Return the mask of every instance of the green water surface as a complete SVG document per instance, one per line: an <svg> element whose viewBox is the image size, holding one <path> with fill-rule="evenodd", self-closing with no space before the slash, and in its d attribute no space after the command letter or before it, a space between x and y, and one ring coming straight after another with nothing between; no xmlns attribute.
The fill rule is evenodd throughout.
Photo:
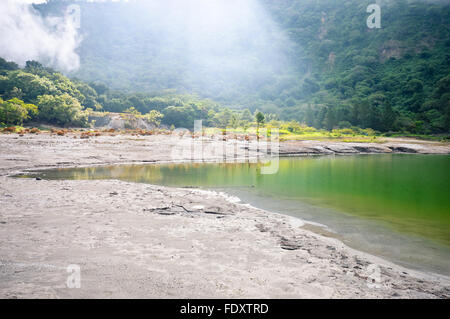
<svg viewBox="0 0 450 319"><path fill-rule="evenodd" d="M329 226L345 238L346 233L385 232L394 234L392 239L385 236L377 243L376 234L365 240L367 246L372 244L382 256L386 250L391 249L391 256L399 253L388 247L389 243L403 245L402 241L421 242L421 245L407 249L409 255L403 257L411 259L411 251L415 251L418 256L425 255L424 249L445 250L440 256L440 269L449 265L448 254L450 246L450 156L442 155L376 155L305 157L288 157L280 159L278 173L270 175L262 175L258 164L244 163L170 164L97 167L53 170L40 173L44 179L115 179L171 186L213 188L218 188L243 198L247 198L250 203L261 208L285 212L306 219L319 222ZM425 246L421 239L427 241ZM429 260L438 258L430 256Z"/></svg>

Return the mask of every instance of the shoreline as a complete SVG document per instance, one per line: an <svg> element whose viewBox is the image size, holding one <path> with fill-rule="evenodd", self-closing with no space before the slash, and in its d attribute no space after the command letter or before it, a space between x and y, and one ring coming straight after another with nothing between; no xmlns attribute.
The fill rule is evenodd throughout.
<svg viewBox="0 0 450 319"><path fill-rule="evenodd" d="M388 225L375 221L368 220L328 206L320 206L302 201L301 205L314 209L326 210L327 214L341 214L340 218L346 218L345 225L352 223L353 227L358 229L362 232L366 232L365 236L355 237L348 237L345 232L337 226L336 222L310 219L307 216L303 216L297 212L293 213L289 208L276 208L272 205L257 204L258 197L248 192L244 194L236 190L232 191L221 188L217 188L221 191L230 196L237 197L242 204L271 213L284 215L298 219L304 223L302 228L324 237L337 239L348 247L360 252L378 257L388 262L407 269L443 277L444 278L450 279L448 263L444 263L443 250L448 251L448 246L427 237L420 236L415 234L398 232L389 228ZM430 250L441 251L430 258L430 251L426 252L427 261L423 258L418 259L419 256L426 257L422 254L415 254L411 251L407 251L412 249L410 244L404 244L408 241L414 241L413 248L417 248L421 251ZM395 250L399 251L404 248L405 253L401 254L389 249L379 250L380 246L395 243ZM374 247L370 245L370 239L376 240L378 247ZM378 239L377 235L383 235L387 237L386 239ZM291 201L288 199L283 199L278 201L282 205L284 201ZM211 190L216 191L213 187ZM432 257L437 258L435 261Z"/></svg>
<svg viewBox="0 0 450 319"><path fill-rule="evenodd" d="M8 176L16 172L32 169L102 165L125 165L128 158L130 164L158 164L167 159L172 141L160 137L149 137L144 140L155 147L146 150L145 161L139 161L137 141L127 142L127 136L121 136L115 146L110 146L108 138L87 141L79 151L79 141L56 137L30 137L26 144L17 145L16 140L0 135L0 147L6 151L0 155L0 201L3 209L0 215L0 239L3 244L0 250L0 298L26 297L85 298L93 297L156 298L178 297L188 298L450 298L450 279L442 275L430 274L404 268L388 261L351 248L336 239L325 237L299 226L300 219L274 212L269 212L242 204L230 203L217 193L195 189L174 188L109 180L61 181L39 181L27 179L14 179ZM84 279L81 290L65 288L65 264L80 263ZM115 163L116 155L124 154L123 143L135 154ZM379 266L380 283L376 279L376 274L369 265ZM381 287L377 288L369 287L373 278ZM49 147L48 139L58 145ZM107 152L102 149L106 144Z"/></svg>
<svg viewBox="0 0 450 319"><path fill-rule="evenodd" d="M252 209L294 218L299 220L303 224L301 227L323 237L336 239L350 248L365 254L372 255L393 264L416 272L428 274L450 280L450 273L444 271L445 268L438 264L429 262L407 261L406 255L401 258L390 253L382 253L363 245L357 243L355 239L345 238L343 233L331 230L332 224L313 220L277 209L270 208L263 205L256 205L247 199L244 200L238 193L238 189L217 187L189 186L172 186L160 184L154 184L146 182L134 182L140 184L164 187L172 189L180 189L206 191L210 191L228 200L236 200L230 202L248 207ZM409 240L418 241L425 245L422 249L445 249L446 247L442 243L436 242L427 237L423 237L412 234L398 233L388 229L385 225L375 222L380 229L390 235L392 240ZM66 169L89 168L93 167L108 168L109 166L126 168L134 165L151 165L155 166L171 164L177 165L188 164L201 164L222 163L217 161L172 161L168 162L138 163L105 164L74 166L61 168ZM54 166L49 168L27 169L7 176L13 178L33 179L41 174L54 170ZM359 154L353 155L347 154L339 155L310 155L313 157L336 156L340 156L385 155L383 154ZM84 181L97 180L95 179L58 179L48 179L44 176L39 176L44 180L50 181L79 180ZM98 180L110 180L128 182L133 182L126 179L116 178L102 178ZM355 227L368 226L371 222L366 221L361 224L356 222ZM314 209L318 208L310 203L302 202ZM345 218L359 218L359 217L347 214ZM324 206L320 209L335 210L334 208ZM345 212L339 211L340 215ZM447 154L437 154L445 156ZM235 163L245 163L239 161ZM425 156L428 154L419 154Z"/></svg>

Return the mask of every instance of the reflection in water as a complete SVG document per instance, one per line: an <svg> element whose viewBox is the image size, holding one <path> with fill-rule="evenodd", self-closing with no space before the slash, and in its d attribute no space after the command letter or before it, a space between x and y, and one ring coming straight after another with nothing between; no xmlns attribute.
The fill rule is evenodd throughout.
<svg viewBox="0 0 450 319"><path fill-rule="evenodd" d="M278 173L271 175L260 175L258 164L250 163L233 163L141 165L62 169L43 172L43 178L54 179L114 179L171 186L192 187L219 188L245 199L256 206L294 215L305 219L323 223L350 241L360 241L378 251L382 255L402 254L388 244L396 237L398 245L407 245L403 241L410 241L409 245L416 245L414 249L401 248L410 256L412 250L419 256L427 253L420 249L435 249L440 255L429 259L444 258L438 268L448 268L450 240L450 197L448 197L450 164L450 156L432 155L362 155L360 156L330 156L320 157L284 158L280 160ZM355 232L359 233L360 239L355 236ZM384 233L381 240L380 233Z"/></svg>

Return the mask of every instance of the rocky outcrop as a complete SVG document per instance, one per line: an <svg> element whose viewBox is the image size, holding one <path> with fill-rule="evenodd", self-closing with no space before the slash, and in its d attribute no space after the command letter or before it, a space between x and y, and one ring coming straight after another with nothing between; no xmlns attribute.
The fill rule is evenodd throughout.
<svg viewBox="0 0 450 319"><path fill-rule="evenodd" d="M401 143L397 142L375 143L345 143L317 141L293 141L291 142L280 143L280 149L279 154L287 156L296 155L321 155L344 154L374 154L397 153L420 154L450 154L450 146L438 143L433 144L429 142L423 143Z"/></svg>
<svg viewBox="0 0 450 319"><path fill-rule="evenodd" d="M401 146L390 146L389 149L390 149L394 152L401 153L417 153L419 152L415 149L409 147Z"/></svg>

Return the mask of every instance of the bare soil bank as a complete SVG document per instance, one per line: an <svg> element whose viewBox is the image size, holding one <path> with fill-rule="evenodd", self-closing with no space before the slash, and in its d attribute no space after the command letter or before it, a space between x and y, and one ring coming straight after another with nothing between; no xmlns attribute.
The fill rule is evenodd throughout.
<svg viewBox="0 0 450 319"><path fill-rule="evenodd" d="M448 298L450 294L450 280L446 277L412 271L349 248L337 240L321 236L306 229L299 219L260 210L234 202L222 194L190 189L178 189L117 181L40 181L29 179L14 179L7 176L30 169L127 163L173 161L171 149L180 142L179 138L167 136L103 136L82 140L70 136L28 135L22 136L0 134L0 298L114 298L118 297L131 298L347 298ZM366 152L381 152L450 153L450 147L444 144L406 140L391 140L384 144L356 144L321 142L293 142L280 144L280 154L320 154ZM81 288L67 289L67 265L79 265L81 270ZM210 149L236 147L229 143L209 140ZM205 153L205 160L223 160L214 154ZM187 155L176 160L186 161L191 159ZM257 155L250 147L249 156Z"/></svg>

